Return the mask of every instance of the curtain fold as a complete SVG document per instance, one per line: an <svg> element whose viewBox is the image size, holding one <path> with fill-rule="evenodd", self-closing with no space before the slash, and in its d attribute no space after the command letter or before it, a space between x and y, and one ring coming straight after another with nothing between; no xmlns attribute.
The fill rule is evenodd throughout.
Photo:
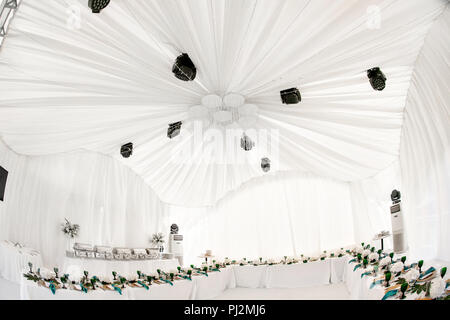
<svg viewBox="0 0 450 320"><path fill-rule="evenodd" d="M403 189L403 207L408 230L408 241L412 252L415 256L429 259L434 258L450 261L450 85L450 7L448 4L446 10L435 22L426 39L424 47L418 58L412 79L406 104L400 148L400 163Z"/></svg>
<svg viewBox="0 0 450 320"><path fill-rule="evenodd" d="M80 225L80 235L74 240L97 245L140 247L149 247L152 233L167 229L161 217L166 213L167 208L141 178L113 158L93 152L78 152L60 155L32 157L20 156L11 151L0 140L0 165L6 168L9 172L4 202L0 202L0 238L19 242L40 250L46 263L50 265L60 263L68 245L60 227L65 218Z"/></svg>

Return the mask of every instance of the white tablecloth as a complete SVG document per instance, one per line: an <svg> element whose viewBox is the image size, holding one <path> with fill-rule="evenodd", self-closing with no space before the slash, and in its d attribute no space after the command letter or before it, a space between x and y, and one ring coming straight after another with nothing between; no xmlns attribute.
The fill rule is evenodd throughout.
<svg viewBox="0 0 450 320"><path fill-rule="evenodd" d="M105 275L112 276L112 271L116 272L120 275L127 277L131 275L136 275L136 271L140 271L147 274L151 272L156 272L157 268L167 272L171 270L176 270L179 265L179 261L176 259L160 260L125 260L121 261L115 260L102 260L98 259L76 258L66 257L63 264L63 272L69 274L76 273L81 274L85 271L88 271L90 276L94 275L99 276Z"/></svg>
<svg viewBox="0 0 450 320"><path fill-rule="evenodd" d="M312 262L287 265L273 265L267 267L265 288L296 288L330 284L331 259L327 259L322 261L320 260Z"/></svg>
<svg viewBox="0 0 450 320"><path fill-rule="evenodd" d="M234 272L233 267L228 267L220 270L220 272L209 272L208 277L202 276L198 276L194 277L195 283L195 291L192 298L196 300L200 300L211 299L219 295L228 289L231 289L236 287L235 273Z"/></svg>
<svg viewBox="0 0 450 320"><path fill-rule="evenodd" d="M261 288L265 287L266 281L266 277L267 267L266 265L260 266L247 265L241 266L233 266L236 284L237 287L254 288Z"/></svg>
<svg viewBox="0 0 450 320"><path fill-rule="evenodd" d="M341 257L331 258L330 261L331 263L330 268L331 266L331 271L330 282L333 283L342 283L344 280L344 276L346 265L347 265L349 260L346 255Z"/></svg>
<svg viewBox="0 0 450 320"><path fill-rule="evenodd" d="M25 247L16 247L13 243L6 241L0 241L0 277L18 284L21 282L23 270L27 270L29 261L33 264L33 269L39 268L43 265L41 256L39 252L33 249Z"/></svg>

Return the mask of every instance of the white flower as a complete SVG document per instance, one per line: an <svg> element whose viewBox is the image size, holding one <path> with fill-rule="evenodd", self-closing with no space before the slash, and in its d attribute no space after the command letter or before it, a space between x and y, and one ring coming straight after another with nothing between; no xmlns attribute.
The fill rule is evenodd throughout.
<svg viewBox="0 0 450 320"><path fill-rule="evenodd" d="M444 293L445 289L445 281L438 276L431 281L430 293L430 297L433 299L434 299L441 296Z"/></svg>
<svg viewBox="0 0 450 320"><path fill-rule="evenodd" d="M363 249L362 256L365 257L366 257L370 255L371 253L372 252L368 249L364 250Z"/></svg>
<svg viewBox="0 0 450 320"><path fill-rule="evenodd" d="M369 255L369 261L378 260L379 256L378 253L374 252L371 252Z"/></svg>
<svg viewBox="0 0 450 320"><path fill-rule="evenodd" d="M419 271L415 269L410 269L404 276L405 279L408 283L412 281L417 280L420 275Z"/></svg>
<svg viewBox="0 0 450 320"><path fill-rule="evenodd" d="M402 262L400 261L398 262L397 262L392 265L391 264L390 270L391 272L396 273L401 272L403 270L404 266Z"/></svg>
<svg viewBox="0 0 450 320"><path fill-rule="evenodd" d="M368 265L366 269L365 267L365 271L368 272L372 272L374 270L372 265Z"/></svg>
<svg viewBox="0 0 450 320"><path fill-rule="evenodd" d="M103 275L99 277L99 280L102 282L111 283L112 281L111 277L108 275Z"/></svg>
<svg viewBox="0 0 450 320"><path fill-rule="evenodd" d="M40 270L40 274L42 278L47 279L52 279L56 277L56 275L54 271L45 268L41 268Z"/></svg>
<svg viewBox="0 0 450 320"><path fill-rule="evenodd" d="M243 259L242 259L237 263L245 265L247 264L247 260Z"/></svg>
<svg viewBox="0 0 450 320"><path fill-rule="evenodd" d="M268 264L275 264L275 260L273 259L269 259L267 260Z"/></svg>
<svg viewBox="0 0 450 320"><path fill-rule="evenodd" d="M344 255L345 254L344 250L340 249L335 252L335 256Z"/></svg>
<svg viewBox="0 0 450 320"><path fill-rule="evenodd" d="M231 260L229 258L225 258L224 261L225 264L231 263Z"/></svg>
<svg viewBox="0 0 450 320"><path fill-rule="evenodd" d="M81 281L82 275L78 273L71 273L73 274L69 274L69 281L77 283Z"/></svg>
<svg viewBox="0 0 450 320"><path fill-rule="evenodd" d="M381 259L379 263L379 266L382 267L389 265L391 262L391 261L390 257L386 257L382 259Z"/></svg>
<svg viewBox="0 0 450 320"><path fill-rule="evenodd" d="M129 281L137 281L137 276L136 274L132 274L128 276L127 279Z"/></svg>
<svg viewBox="0 0 450 320"><path fill-rule="evenodd" d="M294 262L293 261L293 259L289 257L289 258L286 259L286 264Z"/></svg>
<svg viewBox="0 0 450 320"><path fill-rule="evenodd" d="M357 254L362 254L364 250L364 248L362 247L357 247L355 251L356 251Z"/></svg>

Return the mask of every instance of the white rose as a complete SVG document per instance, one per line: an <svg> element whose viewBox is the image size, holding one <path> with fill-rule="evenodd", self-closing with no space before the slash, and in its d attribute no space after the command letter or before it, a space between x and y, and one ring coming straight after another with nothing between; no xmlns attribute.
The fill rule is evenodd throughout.
<svg viewBox="0 0 450 320"><path fill-rule="evenodd" d="M372 252L368 249L367 249L362 252L362 256L365 257L369 256L371 253Z"/></svg>
<svg viewBox="0 0 450 320"><path fill-rule="evenodd" d="M128 281L137 281L137 275L135 274L131 274L133 275L129 275L127 278Z"/></svg>
<svg viewBox="0 0 450 320"><path fill-rule="evenodd" d="M112 281L111 277L108 275L103 275L99 277L99 279L102 283L103 282L111 283Z"/></svg>
<svg viewBox="0 0 450 320"><path fill-rule="evenodd" d="M242 259L239 261L239 265L240 264L246 265L247 264L247 260Z"/></svg>
<svg viewBox="0 0 450 320"><path fill-rule="evenodd" d="M445 289L445 281L438 276L431 281L430 293L430 297L433 299L434 299L441 296L444 293Z"/></svg>
<svg viewBox="0 0 450 320"><path fill-rule="evenodd" d="M372 265L368 265L366 269L365 267L365 271L368 272L372 272L374 270Z"/></svg>
<svg viewBox="0 0 450 320"><path fill-rule="evenodd" d="M369 254L369 261L378 260L379 256L378 253L372 252Z"/></svg>
<svg viewBox="0 0 450 320"><path fill-rule="evenodd" d="M382 267L389 265L391 262L391 261L390 257L386 257L382 259L381 259L379 263L379 266Z"/></svg>
<svg viewBox="0 0 450 320"><path fill-rule="evenodd" d="M404 267L403 263L400 261L395 263L391 266L390 271L396 273L397 273L402 271Z"/></svg>
<svg viewBox="0 0 450 320"><path fill-rule="evenodd" d="M55 272L46 268L41 268L40 270L40 274L42 278L47 279L52 279L56 277L56 276Z"/></svg>
<svg viewBox="0 0 450 320"><path fill-rule="evenodd" d="M404 276L405 280L409 283L410 282L418 279L420 275L419 271L415 269L410 269Z"/></svg>
<svg viewBox="0 0 450 320"><path fill-rule="evenodd" d="M356 250L355 250L357 254L362 254L364 252L364 248L362 247L357 247Z"/></svg>
<svg viewBox="0 0 450 320"><path fill-rule="evenodd" d="M227 258L225 258L224 260L224 264L225 262L226 264L231 263L231 260Z"/></svg>
<svg viewBox="0 0 450 320"><path fill-rule="evenodd" d="M78 273L71 273L73 274L69 274L69 281L74 282L80 282L80 281L82 277L82 275Z"/></svg>

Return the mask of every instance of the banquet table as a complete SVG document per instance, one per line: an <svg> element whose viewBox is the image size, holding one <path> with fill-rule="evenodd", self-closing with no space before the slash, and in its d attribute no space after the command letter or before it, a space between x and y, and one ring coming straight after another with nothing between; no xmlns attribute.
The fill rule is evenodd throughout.
<svg viewBox="0 0 450 320"><path fill-rule="evenodd" d="M33 265L33 268L40 268L43 264L41 254L36 250L26 247L15 246L14 242L6 241L0 241L0 277L5 279L16 283L20 283L22 278L22 272L24 269L28 269L28 264L30 261Z"/></svg>
<svg viewBox="0 0 450 320"><path fill-rule="evenodd" d="M159 269L167 271L176 270L179 265L179 261L177 259L157 260L107 260L83 258L79 258L65 257L62 270L66 273L71 274L73 273L77 274L81 274L85 271L88 271L90 275L111 275L112 270L116 272L120 275L125 276L135 275L138 270L144 273L148 273L155 272Z"/></svg>
<svg viewBox="0 0 450 320"><path fill-rule="evenodd" d="M347 261L346 257L339 257L322 260L314 261L306 263L299 263L287 265L283 264L279 265L266 265L258 266L250 265L238 266L233 266L235 275L236 287L255 288L296 288L308 286L322 285L332 283L338 283L343 281L345 268Z"/></svg>
<svg viewBox="0 0 450 320"><path fill-rule="evenodd" d="M195 285L193 294L192 299L198 300L211 299L219 295L228 289L236 288L236 281L235 276L234 267L227 267L219 270L221 272L209 272L207 277L202 276L198 276L194 277Z"/></svg>
<svg viewBox="0 0 450 320"><path fill-rule="evenodd" d="M331 259L322 260L306 263L299 263L287 265L276 265L268 266L266 274L265 285L266 288L296 288L320 285L325 285L330 283L331 267Z"/></svg>

